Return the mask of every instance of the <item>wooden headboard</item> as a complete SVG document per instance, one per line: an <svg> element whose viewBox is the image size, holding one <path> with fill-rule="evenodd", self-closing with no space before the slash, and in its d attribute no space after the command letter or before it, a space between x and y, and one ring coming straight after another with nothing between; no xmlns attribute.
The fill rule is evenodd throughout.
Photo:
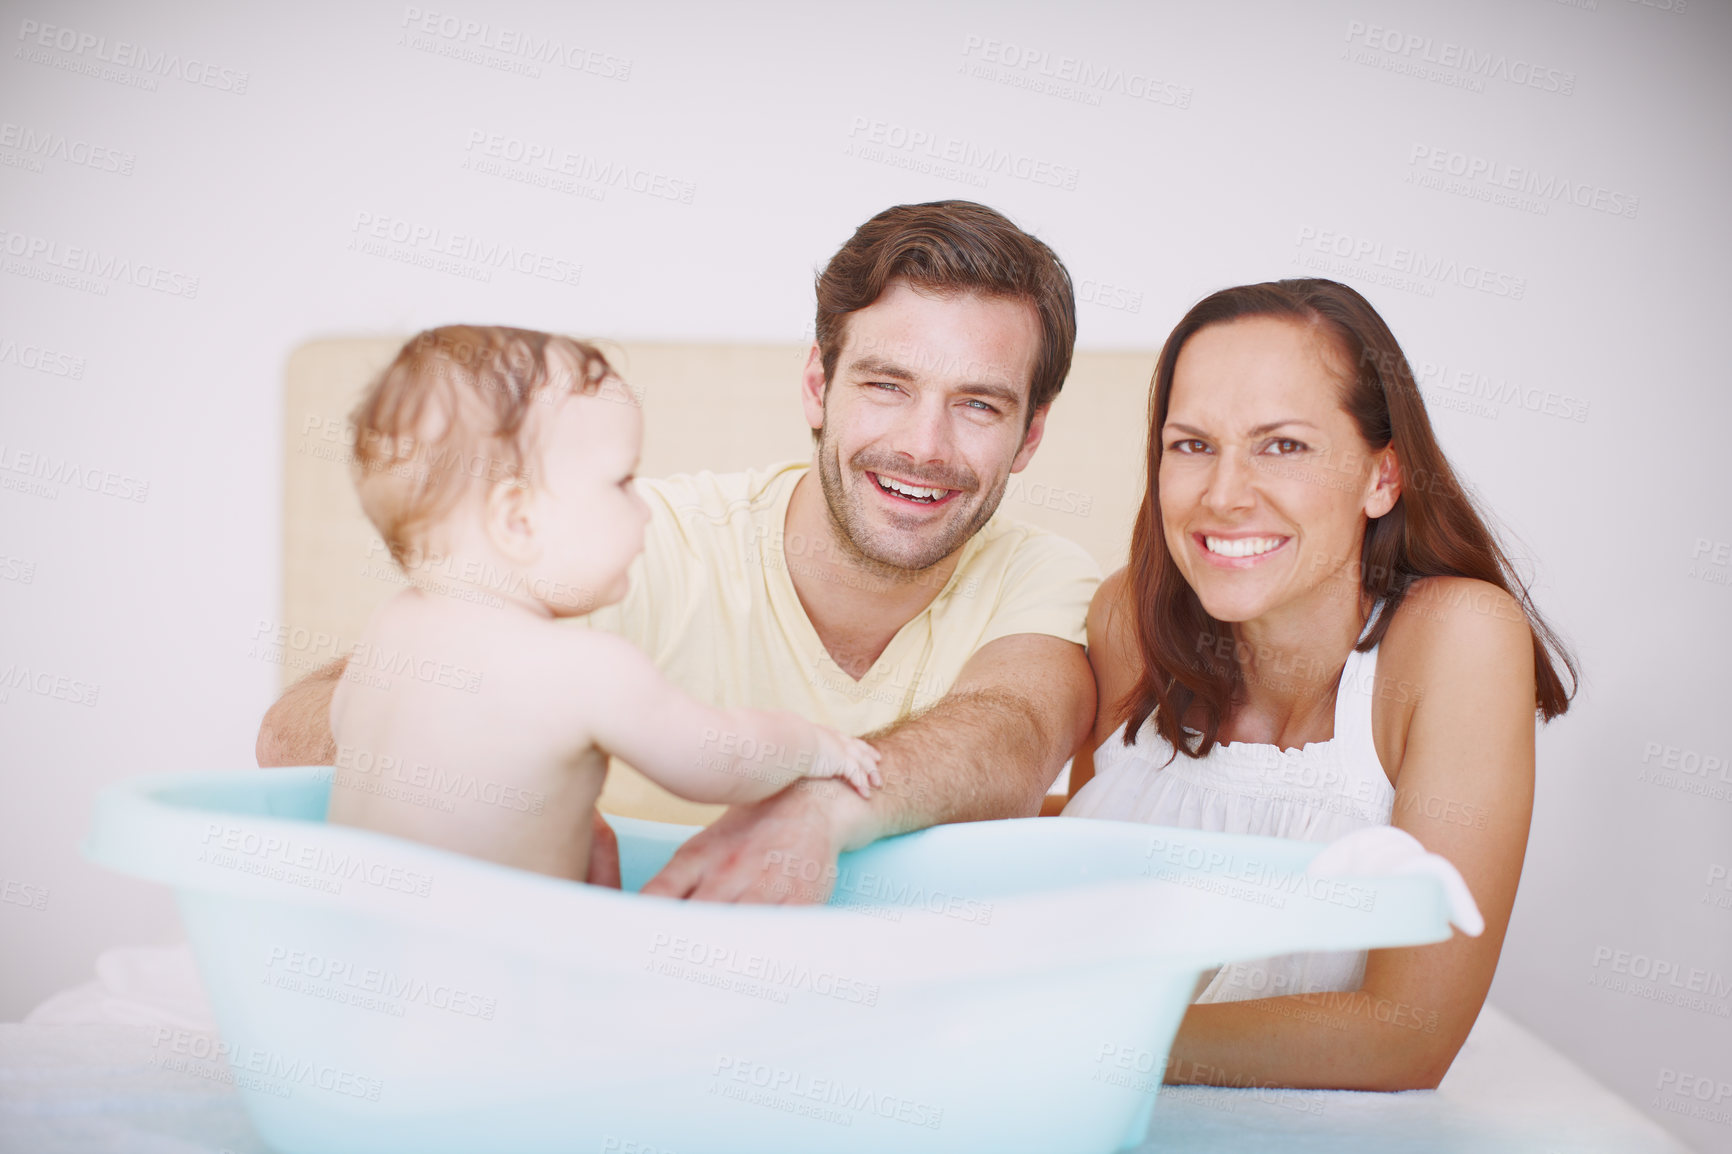
<svg viewBox="0 0 1732 1154"><path fill-rule="evenodd" d="M284 685L351 646L375 606L404 584L378 536L360 510L349 475L350 413L368 383L388 364L406 336L319 339L295 350L287 363L284 414L284 601L281 625L331 640L327 649L283 666ZM642 476L703 470L730 471L810 455L811 441L797 398L805 345L629 344L608 347L610 357L644 402L645 432ZM1155 353L1078 353L1031 467L1011 479L1000 513L1061 533L1085 546L1108 572L1123 564L1140 493L1148 385ZM615 769L601 804L610 812L670 821L699 821L717 810L677 801L629 771Z"/></svg>

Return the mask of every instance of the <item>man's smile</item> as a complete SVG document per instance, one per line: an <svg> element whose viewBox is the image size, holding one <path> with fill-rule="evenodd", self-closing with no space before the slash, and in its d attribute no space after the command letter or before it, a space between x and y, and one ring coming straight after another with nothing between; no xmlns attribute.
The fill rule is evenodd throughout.
<svg viewBox="0 0 1732 1154"><path fill-rule="evenodd" d="M885 475L868 471L867 475L873 480L877 488L890 499L904 503L929 506L945 503L955 496L960 490L921 485L891 478Z"/></svg>

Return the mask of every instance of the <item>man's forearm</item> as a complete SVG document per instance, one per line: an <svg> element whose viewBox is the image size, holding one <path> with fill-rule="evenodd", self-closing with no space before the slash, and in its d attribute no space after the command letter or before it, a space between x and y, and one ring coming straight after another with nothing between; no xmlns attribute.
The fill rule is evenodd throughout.
<svg viewBox="0 0 1732 1154"><path fill-rule="evenodd" d="M1081 645L1046 635L1018 634L994 640L974 654L947 696L924 713L867 737L880 751L884 784L866 800L836 779L805 779L761 802L736 807L683 844L666 867L644 887L644 894L723 901L818 902L827 899L838 876L837 855L884 837L941 823L1033 815L1061 765L1088 733L1094 720L1095 684Z"/></svg>
<svg viewBox="0 0 1732 1154"><path fill-rule="evenodd" d="M948 696L931 709L870 740L883 751L884 786L874 797L873 808L883 822L877 836L888 836L941 823L1030 816L1038 810L1039 800L1061 767L1064 758L1029 713L1031 703L1015 691L985 690Z"/></svg>
<svg viewBox="0 0 1732 1154"><path fill-rule="evenodd" d="M870 738L883 752L884 787L874 793L865 841L857 833L847 839L850 845L942 823L1037 815L1047 789L1093 722L1094 682L1079 647L1063 645L1056 659L1048 656L1035 673L1025 668L1012 677L997 671L958 687L931 708Z"/></svg>
<svg viewBox="0 0 1732 1154"><path fill-rule="evenodd" d="M337 683L346 667L347 658L341 658L315 671L291 686L267 712L261 724L255 751L260 768L286 766L335 764L336 750L330 727L330 707Z"/></svg>

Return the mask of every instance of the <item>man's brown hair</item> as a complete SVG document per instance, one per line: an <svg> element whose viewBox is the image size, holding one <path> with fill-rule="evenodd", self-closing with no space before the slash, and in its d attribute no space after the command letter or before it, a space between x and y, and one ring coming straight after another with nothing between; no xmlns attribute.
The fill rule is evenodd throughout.
<svg viewBox="0 0 1732 1154"><path fill-rule="evenodd" d="M845 339L849 314L874 304L890 283L900 278L920 291L942 295L969 292L1030 302L1038 315L1042 341L1031 381L1027 419L1057 396L1069 371L1076 334L1074 295L1070 276L1052 249L991 208L971 201L949 200L889 208L864 223L831 259L816 279L817 305L815 331L826 383L832 378Z"/></svg>
<svg viewBox="0 0 1732 1154"><path fill-rule="evenodd" d="M614 373L606 357L592 344L567 337L501 326L450 325L427 330L410 339L366 393L350 418L354 428L353 471L362 506L399 564L408 566L419 549L421 529L446 514L473 483L530 482L535 468L525 459L533 437L531 414L537 400L552 402L567 392L594 393Z"/></svg>

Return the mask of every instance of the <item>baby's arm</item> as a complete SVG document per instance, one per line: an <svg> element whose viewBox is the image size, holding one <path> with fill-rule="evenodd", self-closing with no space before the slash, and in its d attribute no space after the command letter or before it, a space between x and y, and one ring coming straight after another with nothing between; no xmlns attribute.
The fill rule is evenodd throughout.
<svg viewBox="0 0 1732 1154"><path fill-rule="evenodd" d="M644 653L620 638L598 633L574 635L583 665L582 722L597 744L677 795L701 802L733 804L762 800L802 777L843 777L866 797L870 786L883 784L877 770L878 751L866 743L784 711L715 708L690 697L666 679Z"/></svg>

